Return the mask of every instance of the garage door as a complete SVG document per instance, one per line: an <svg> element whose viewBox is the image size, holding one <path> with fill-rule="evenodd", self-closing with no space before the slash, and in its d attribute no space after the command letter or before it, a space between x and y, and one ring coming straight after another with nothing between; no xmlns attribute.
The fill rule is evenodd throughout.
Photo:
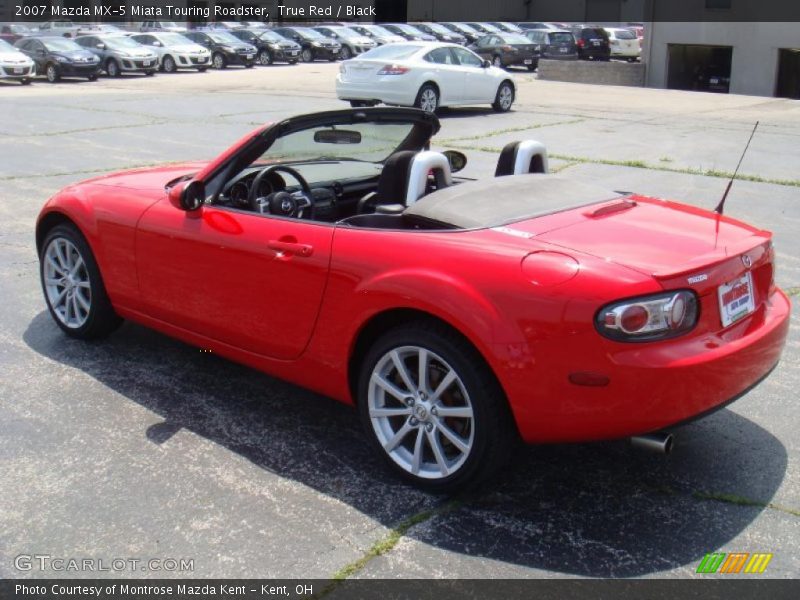
<svg viewBox="0 0 800 600"><path fill-rule="evenodd" d="M667 88L674 89L725 93L729 92L732 56L732 47L725 46L668 44L668 71Z"/></svg>

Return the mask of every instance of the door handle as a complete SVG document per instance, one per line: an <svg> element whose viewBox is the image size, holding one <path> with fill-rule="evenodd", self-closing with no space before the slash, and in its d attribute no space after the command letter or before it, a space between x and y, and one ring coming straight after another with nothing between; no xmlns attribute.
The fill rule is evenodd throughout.
<svg viewBox="0 0 800 600"><path fill-rule="evenodd" d="M278 252L279 253L293 255L300 257L310 257L313 253L313 248L311 245L281 240L270 240L267 244L269 248Z"/></svg>

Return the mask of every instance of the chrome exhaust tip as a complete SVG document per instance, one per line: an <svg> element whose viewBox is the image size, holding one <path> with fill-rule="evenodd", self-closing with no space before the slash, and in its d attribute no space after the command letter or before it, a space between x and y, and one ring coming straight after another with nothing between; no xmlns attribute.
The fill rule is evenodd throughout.
<svg viewBox="0 0 800 600"><path fill-rule="evenodd" d="M672 450L674 439L672 434L658 432L639 436L634 436L630 438L631 443L634 447L653 452L664 454L669 454Z"/></svg>

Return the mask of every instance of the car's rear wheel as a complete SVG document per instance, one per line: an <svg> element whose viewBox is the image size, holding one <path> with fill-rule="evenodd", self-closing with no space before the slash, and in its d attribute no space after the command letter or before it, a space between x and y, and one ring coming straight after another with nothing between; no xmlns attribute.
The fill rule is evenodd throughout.
<svg viewBox="0 0 800 600"><path fill-rule="evenodd" d="M262 49L258 54L258 60L259 64L263 66L267 66L272 64L273 60L271 53L267 49Z"/></svg>
<svg viewBox="0 0 800 600"><path fill-rule="evenodd" d="M162 67L165 73L174 73L177 69L177 65L173 57L168 55L164 57L162 63Z"/></svg>
<svg viewBox="0 0 800 600"><path fill-rule="evenodd" d="M414 106L431 113L435 112L439 107L439 93L436 87L431 84L424 84L419 90Z"/></svg>
<svg viewBox="0 0 800 600"><path fill-rule="evenodd" d="M485 362L465 339L441 324L432 322L417 322L391 330L381 337L367 353L361 367L358 391L359 409L363 424L373 445L395 472L415 485L429 490L448 493L480 482L496 474L504 464L517 438L502 390Z"/></svg>
<svg viewBox="0 0 800 600"><path fill-rule="evenodd" d="M118 64L115 59L108 59L106 66L106 71L109 77L116 77L120 76L120 69Z"/></svg>
<svg viewBox="0 0 800 600"><path fill-rule="evenodd" d="M224 56L220 53L215 53L212 57L212 64L215 69L225 69L227 66L227 62Z"/></svg>
<svg viewBox="0 0 800 600"><path fill-rule="evenodd" d="M61 78L61 76L57 66L53 63L49 63L46 67L45 72L46 77L48 82L53 83L58 82Z"/></svg>
<svg viewBox="0 0 800 600"><path fill-rule="evenodd" d="M510 110L513 104L515 97L515 93L513 85L507 80L501 83L497 91L495 100L492 106L495 111L500 112L506 112Z"/></svg>
<svg viewBox="0 0 800 600"><path fill-rule="evenodd" d="M311 50L309 49L303 49L301 53L301 58L303 62L312 62L313 60L313 55Z"/></svg>
<svg viewBox="0 0 800 600"><path fill-rule="evenodd" d="M95 259L87 242L74 225L62 224L53 228L47 235L42 246L40 261L40 277L48 309L59 327L72 337L88 339L106 336L119 326L121 320L114 311L107 294Z"/></svg>

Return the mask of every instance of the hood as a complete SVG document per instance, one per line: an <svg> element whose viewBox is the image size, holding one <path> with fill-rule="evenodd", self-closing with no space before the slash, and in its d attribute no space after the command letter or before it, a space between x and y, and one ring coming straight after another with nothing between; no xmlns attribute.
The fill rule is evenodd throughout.
<svg viewBox="0 0 800 600"><path fill-rule="evenodd" d="M148 167L117 172L83 181L82 184L89 184L110 186L141 190L164 191L166 185L173 180L186 176L190 176L202 170L208 163L204 161L178 163L153 167Z"/></svg>
<svg viewBox="0 0 800 600"><path fill-rule="evenodd" d="M24 54L18 51L11 51L9 52L0 52L0 63L9 64L14 64L27 65L32 63L33 61L28 57Z"/></svg>
<svg viewBox="0 0 800 600"><path fill-rule="evenodd" d="M50 52L54 56L61 56L66 58L72 61L92 61L96 60L95 55L87 50L76 50L74 51L66 51Z"/></svg>
<svg viewBox="0 0 800 600"><path fill-rule="evenodd" d="M206 53L209 51L205 48L197 44L183 44L175 46L165 47L177 52L184 53Z"/></svg>

